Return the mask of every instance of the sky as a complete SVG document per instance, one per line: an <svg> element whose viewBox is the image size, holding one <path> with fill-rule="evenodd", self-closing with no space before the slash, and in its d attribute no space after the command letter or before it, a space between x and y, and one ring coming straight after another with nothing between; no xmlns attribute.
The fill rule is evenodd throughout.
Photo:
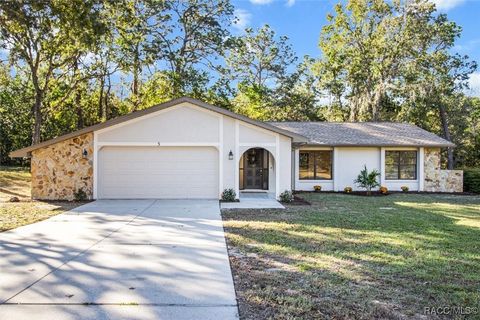
<svg viewBox="0 0 480 320"><path fill-rule="evenodd" d="M321 54L318 45L319 37L322 26L326 23L326 15L332 12L337 0L232 0L236 9L235 13L238 19L237 23L234 27L235 32L240 33L246 27L258 28L264 24L269 24L278 35L287 35L295 51L300 58L306 55L317 57ZM457 40L454 52L464 55L468 55L471 59L477 61L480 69L480 0L434 0L439 11L447 14L448 18L462 27L463 31L461 37ZM470 78L470 88L468 94L480 96L480 70L477 70Z"/></svg>

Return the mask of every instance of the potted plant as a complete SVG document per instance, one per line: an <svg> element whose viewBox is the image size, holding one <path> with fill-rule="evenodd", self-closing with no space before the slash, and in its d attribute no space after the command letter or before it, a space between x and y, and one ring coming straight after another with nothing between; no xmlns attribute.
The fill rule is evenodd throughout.
<svg viewBox="0 0 480 320"><path fill-rule="evenodd" d="M388 188L384 186L381 186L379 189L380 193L383 194L388 194Z"/></svg>
<svg viewBox="0 0 480 320"><path fill-rule="evenodd" d="M322 188L322 186L318 185L316 185L313 187L315 192L320 192Z"/></svg>
<svg viewBox="0 0 480 320"><path fill-rule="evenodd" d="M402 193L403 192L408 192L409 191L409 187L407 186L401 186Z"/></svg>
<svg viewBox="0 0 480 320"><path fill-rule="evenodd" d="M344 192L347 193L351 193L353 191L352 187L348 186L347 185L344 189Z"/></svg>
<svg viewBox="0 0 480 320"><path fill-rule="evenodd" d="M356 180L354 182L360 187L366 189L367 195L371 195L371 190L376 187L379 187L380 185L376 178L380 176L380 173L376 170L375 169L369 172L366 166L367 165L364 165L364 169L362 169Z"/></svg>

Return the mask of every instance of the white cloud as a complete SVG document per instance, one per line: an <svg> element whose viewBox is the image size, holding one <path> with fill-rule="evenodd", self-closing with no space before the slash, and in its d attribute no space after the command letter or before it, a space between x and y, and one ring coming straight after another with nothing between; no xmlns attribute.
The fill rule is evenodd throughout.
<svg viewBox="0 0 480 320"><path fill-rule="evenodd" d="M234 14L237 19L234 24L233 26L240 31L242 31L247 27L248 27L251 21L251 17L252 17L251 13L246 10L242 9L235 9Z"/></svg>
<svg viewBox="0 0 480 320"><path fill-rule="evenodd" d="M480 97L480 72L475 72L472 74L471 75L469 80L469 84L470 88L468 93L474 96Z"/></svg>
<svg viewBox="0 0 480 320"><path fill-rule="evenodd" d="M287 7L291 7L295 4L296 0L287 0L286 5Z"/></svg>
<svg viewBox="0 0 480 320"><path fill-rule="evenodd" d="M264 5L269 4L273 2L273 0L250 0L251 3L255 5Z"/></svg>
<svg viewBox="0 0 480 320"><path fill-rule="evenodd" d="M447 11L464 3L467 0L432 0L433 3L435 3L436 7L439 11Z"/></svg>
<svg viewBox="0 0 480 320"><path fill-rule="evenodd" d="M480 45L480 38L476 38L476 39L469 40L468 42L461 44L457 44L453 47L453 51L464 52L468 53L469 51L474 50Z"/></svg>

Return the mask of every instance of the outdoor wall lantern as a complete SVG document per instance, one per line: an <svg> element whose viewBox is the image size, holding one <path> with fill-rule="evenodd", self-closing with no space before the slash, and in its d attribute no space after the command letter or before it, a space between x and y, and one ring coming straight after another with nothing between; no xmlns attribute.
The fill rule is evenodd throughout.
<svg viewBox="0 0 480 320"><path fill-rule="evenodd" d="M228 155L228 159L231 160L233 160L234 156L232 150L230 150Z"/></svg>
<svg viewBox="0 0 480 320"><path fill-rule="evenodd" d="M87 150L85 149L84 148L82 154L83 158L87 158L88 154Z"/></svg>

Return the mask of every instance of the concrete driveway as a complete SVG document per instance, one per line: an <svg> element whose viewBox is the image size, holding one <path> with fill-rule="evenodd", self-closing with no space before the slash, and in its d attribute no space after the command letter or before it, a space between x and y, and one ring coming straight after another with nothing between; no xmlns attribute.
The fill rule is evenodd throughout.
<svg viewBox="0 0 480 320"><path fill-rule="evenodd" d="M0 234L0 319L216 319L238 319L237 305L219 209L218 201L174 200L103 200L93 202L47 220Z"/></svg>

